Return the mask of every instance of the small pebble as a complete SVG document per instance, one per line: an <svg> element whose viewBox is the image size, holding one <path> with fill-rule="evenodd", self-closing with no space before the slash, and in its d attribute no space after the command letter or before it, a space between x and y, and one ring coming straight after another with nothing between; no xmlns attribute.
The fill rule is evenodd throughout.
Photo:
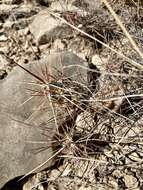
<svg viewBox="0 0 143 190"><path fill-rule="evenodd" d="M2 34L1 36L0 34L0 42L4 42L7 41L8 37L7 39L6 35Z"/></svg>
<svg viewBox="0 0 143 190"><path fill-rule="evenodd" d="M7 72L5 70L1 69L0 70L0 80L4 79L7 75Z"/></svg>

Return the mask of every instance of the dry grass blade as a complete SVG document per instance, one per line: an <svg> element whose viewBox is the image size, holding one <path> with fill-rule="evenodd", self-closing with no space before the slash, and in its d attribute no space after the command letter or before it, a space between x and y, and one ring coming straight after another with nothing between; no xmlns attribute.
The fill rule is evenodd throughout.
<svg viewBox="0 0 143 190"><path fill-rule="evenodd" d="M53 12L48 10L49 13L54 17L60 20L64 23L66 24L75 30L81 33L91 39L98 42L104 46L105 47L109 49L118 55L123 58L135 67L139 69L143 70L143 65L142 65L139 63L131 59L120 52L114 49L105 43L99 40L91 35L87 33L75 26L70 23L63 18L62 18Z"/></svg>
<svg viewBox="0 0 143 190"><path fill-rule="evenodd" d="M80 157L68 155L62 155L59 157L63 158L74 159L76 160L89 161L97 163L99 162L105 164L107 163L104 161L95 159L89 158Z"/></svg>
<svg viewBox="0 0 143 190"><path fill-rule="evenodd" d="M110 5L107 0L102 0L112 15L116 21L116 22L120 27L128 39L132 46L137 52L140 56L142 58L143 58L143 54L139 49L137 45L127 30L120 19L119 18L118 16Z"/></svg>
<svg viewBox="0 0 143 190"><path fill-rule="evenodd" d="M91 102L105 102L112 101L125 98L138 97L143 97L143 94L133 94L131 95L127 95L116 97L105 99L96 99L90 100L86 100L84 101Z"/></svg>

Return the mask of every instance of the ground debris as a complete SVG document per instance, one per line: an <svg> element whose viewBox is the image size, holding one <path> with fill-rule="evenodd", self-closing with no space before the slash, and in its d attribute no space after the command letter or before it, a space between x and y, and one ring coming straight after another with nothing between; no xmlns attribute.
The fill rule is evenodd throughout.
<svg viewBox="0 0 143 190"><path fill-rule="evenodd" d="M0 138L4 139L1 144L2 159L1 164L5 164L0 173L0 181L8 182L3 177L7 177L9 181L1 190L88 190L103 189L107 190L126 189L133 189L138 190L143 188L143 139L142 135L143 117L143 71L133 66L131 60L143 65L143 60L134 49L112 16L108 11L103 2L96 0L71 0L36 0L32 1L18 0L1 0L0 5L0 78L1 78L0 109L1 129L5 128L5 132L0 133ZM108 0L141 51L143 43L142 32L143 21L142 16L142 1L131 0L117 1ZM18 182L19 178L35 166L48 158L48 154L55 155L53 160L44 171L27 176L24 181ZM64 19L70 24L87 33L98 40L97 42L79 31L72 29L63 22L54 17L48 12L52 12ZM40 147L33 143L34 150L37 154L27 148L26 139L31 140L35 140L40 139L49 143ZM23 123L18 124L18 120L22 121L28 119L29 125L24 128L26 132L22 138ZM30 126L37 122L38 128L43 131L39 136L36 128ZM22 68L18 68L18 64L29 70L25 72ZM45 67L50 59L50 70ZM36 101L44 98L43 103ZM9 150L13 156L7 156ZM51 152L46 149L50 145ZM5 170L10 177L4 175ZM16 116L16 121L10 118ZM33 154L33 160L28 156ZM26 81L30 78L29 80L26 87ZM9 134L14 133L12 137ZM33 75L29 75L30 71ZM7 161L7 158L12 161Z"/></svg>

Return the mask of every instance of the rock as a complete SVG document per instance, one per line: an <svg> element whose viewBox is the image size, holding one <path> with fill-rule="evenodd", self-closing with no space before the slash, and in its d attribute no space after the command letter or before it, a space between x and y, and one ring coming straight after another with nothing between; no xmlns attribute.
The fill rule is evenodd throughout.
<svg viewBox="0 0 143 190"><path fill-rule="evenodd" d="M22 123L31 116L34 111L34 108L39 107L40 101L39 99L35 99L30 101L26 104L20 105L30 97L25 90L22 84L26 77L30 78L26 73L22 72L18 67L11 72L7 78L0 83L1 88L0 109L0 122L1 120L0 129L0 151L1 149L0 164L1 171L0 178L1 178L0 183L0 188L8 181L16 177L16 176L20 176L28 172L33 169L48 158L51 154L51 149L49 149L44 152L34 155L41 147L45 147L48 143L47 137L42 135L42 129L32 123L31 126L27 124ZM34 117L35 123L40 124L40 120L39 123ZM45 113L44 117L48 117L48 113ZM40 118L40 113L38 118ZM52 130L51 133L52 135Z"/></svg>
<svg viewBox="0 0 143 190"><path fill-rule="evenodd" d="M7 72L5 70L1 69L0 70L0 80L4 79L7 75Z"/></svg>
<svg viewBox="0 0 143 190"><path fill-rule="evenodd" d="M0 47L0 52L7 53L8 51L8 47L6 46L4 46L4 43L2 47Z"/></svg>
<svg viewBox="0 0 143 190"><path fill-rule="evenodd" d="M54 18L45 10L43 10L37 15L35 17L33 21L30 26L30 30L34 37L37 44L39 45L44 44L50 41L51 40L59 38L61 39L66 37L70 35L71 31L71 29L65 25L65 24L58 20ZM37 24L38 22L38 26Z"/></svg>
<svg viewBox="0 0 143 190"><path fill-rule="evenodd" d="M5 29L9 29L12 28L13 24L14 26L14 22L12 21L6 20L4 24L3 25L4 30Z"/></svg>
<svg viewBox="0 0 143 190"><path fill-rule="evenodd" d="M65 45L60 39L56 39L54 42L53 47L54 45L54 50L57 50L55 51L60 50L64 50L65 46Z"/></svg>
<svg viewBox="0 0 143 190"><path fill-rule="evenodd" d="M0 88L1 90L0 97L0 148L1 152L0 157L0 166L1 170L0 175L0 188L8 181L13 179L16 177L21 176L32 170L40 164L47 160L52 154L52 148L47 148L47 146L51 146L50 141L57 128L57 124L61 125L60 124L64 119L67 114L66 110L60 101L60 107L56 102L52 106L47 96L43 98L42 93L48 93L46 85L40 85L39 81L34 77L30 75L21 68L15 67L5 80L0 81ZM52 84L62 84L62 80L61 76L62 74L63 80L70 78L71 81L75 81L84 85L87 84L86 65L83 61L75 55L71 53L65 52L55 53L51 55L47 56L47 58L24 66L27 69L34 73L35 73L46 81L50 82L54 79L56 83L53 82ZM51 97L58 95L58 100L60 94L59 89L53 88L54 93ZM54 164L53 160L36 171L36 172ZM38 96L38 92L35 94L36 89L41 95ZM33 92L36 96L30 96ZM85 65L84 69L79 66L83 66ZM55 78L50 77L52 74ZM56 121L52 118L56 117ZM31 88L31 91L27 90Z"/></svg>
<svg viewBox="0 0 143 190"><path fill-rule="evenodd" d="M125 184L127 189L133 189L138 190L138 186L139 184L137 183L140 183L136 180L138 179L131 175L124 175Z"/></svg>
<svg viewBox="0 0 143 190"><path fill-rule="evenodd" d="M58 11L62 12L71 11L75 11L79 12L80 11L79 7L74 6L72 2L73 1L67 2L63 1L62 3L59 1L53 1L50 6L50 9L53 11Z"/></svg>
<svg viewBox="0 0 143 190"><path fill-rule="evenodd" d="M100 71L104 71L105 73L105 66L108 62L108 58L102 58L104 57L100 58L102 57L98 54L94 54L92 57L92 62L95 66L96 64L96 66Z"/></svg>
<svg viewBox="0 0 143 190"><path fill-rule="evenodd" d="M36 189L41 190L45 190L45 187L44 189L43 184L46 184L44 183L46 180L47 176L45 172L44 171L42 172L37 174L29 179L28 182L23 185L23 190L30 190L34 189L32 190Z"/></svg>
<svg viewBox="0 0 143 190"><path fill-rule="evenodd" d="M8 40L8 39L5 33L1 32L3 33L0 33L0 42L4 42Z"/></svg>
<svg viewBox="0 0 143 190"><path fill-rule="evenodd" d="M1 70L7 68L5 67L9 64L4 55L0 54L0 68Z"/></svg>
<svg viewBox="0 0 143 190"><path fill-rule="evenodd" d="M0 13L8 12L9 10L9 12L18 7L16 6L18 5L12 5L4 4L0 4Z"/></svg>
<svg viewBox="0 0 143 190"><path fill-rule="evenodd" d="M93 162L78 160L78 158L75 162L75 160L70 158L60 167L54 170L53 170L49 173L49 177L47 181L54 181L54 183L50 183L48 187L48 189L52 190L56 190L55 189L54 187L58 187L57 189L60 190L74 189L87 190L91 190L95 188L90 184L96 183L94 173L95 167L93 164L95 163ZM88 184L87 185L86 180L88 180Z"/></svg>

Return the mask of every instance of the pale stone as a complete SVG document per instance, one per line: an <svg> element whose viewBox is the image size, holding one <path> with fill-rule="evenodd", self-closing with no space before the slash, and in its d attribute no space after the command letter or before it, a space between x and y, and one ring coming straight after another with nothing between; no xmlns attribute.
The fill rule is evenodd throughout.
<svg viewBox="0 0 143 190"><path fill-rule="evenodd" d="M39 91L46 88L47 84L43 85L38 84L38 80L20 68L16 67L4 80L0 81L0 87L1 91L0 96L0 149L1 152L0 157L0 166L1 170L0 175L0 188L8 181L28 173L35 168L47 160L52 154L52 148L48 149L46 147L51 145L50 140L53 136L58 124L62 123L67 113L62 105L60 106L52 105L49 99L45 97L41 96L34 96L33 99L30 95L30 92L25 89L37 90ZM64 78L70 78L73 82L76 81L80 83L86 83L87 76L86 75L86 69L78 66L83 66L87 64L81 59L72 53L64 52L59 53L55 53L51 55L47 56L47 59L42 60L26 65L22 65L33 73L37 74L40 77L42 77L42 71L45 71L46 65L49 72L49 76L54 75L58 81L58 74L61 73ZM51 159L48 163L33 172L37 172L52 165L55 162ZM44 150L36 154L34 153L41 150L42 147ZM56 121L52 118L56 117ZM52 78L47 81L47 82L52 80ZM46 78L43 80L47 80Z"/></svg>
<svg viewBox="0 0 143 190"><path fill-rule="evenodd" d="M68 35L71 30L71 29L64 24L64 23L59 20L58 20L53 17L45 10L43 10L37 15L35 17L33 21L30 26L30 30L34 37L37 44L39 45L44 44L50 41L50 40L54 40L58 38L63 38Z"/></svg>

